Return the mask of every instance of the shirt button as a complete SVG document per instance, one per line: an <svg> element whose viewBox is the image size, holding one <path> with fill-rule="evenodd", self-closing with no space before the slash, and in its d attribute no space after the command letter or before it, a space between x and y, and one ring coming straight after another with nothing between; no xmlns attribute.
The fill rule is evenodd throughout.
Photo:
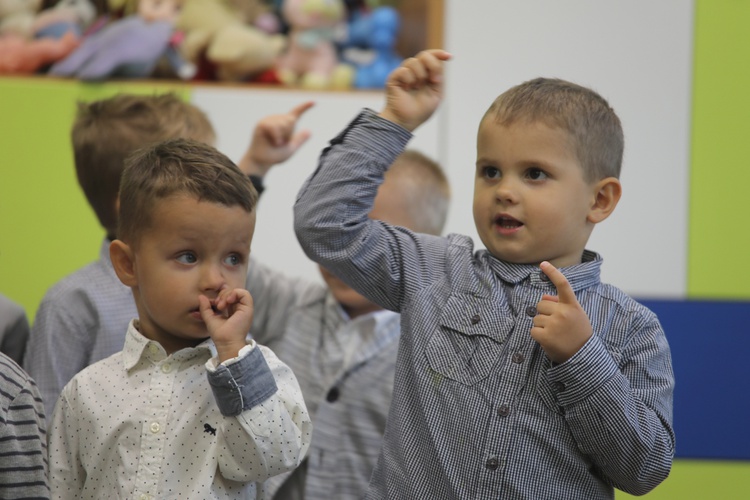
<svg viewBox="0 0 750 500"><path fill-rule="evenodd" d="M327 401L331 403L336 402L339 397L340 393L338 388L336 387L332 387L334 388L330 389L326 396L326 401Z"/></svg>
<svg viewBox="0 0 750 500"><path fill-rule="evenodd" d="M152 433L158 433L160 430L160 424L156 422L152 422L150 426L150 429Z"/></svg>
<svg viewBox="0 0 750 500"><path fill-rule="evenodd" d="M532 317L536 316L537 315L537 311L536 307L532 306L528 306L525 310L527 316Z"/></svg>
<svg viewBox="0 0 750 500"><path fill-rule="evenodd" d="M541 281L548 282L550 281L550 278L542 271L539 272L539 277Z"/></svg>
<svg viewBox="0 0 750 500"><path fill-rule="evenodd" d="M149 500L150 498L151 497L147 494L141 494L139 498L141 499L139 500Z"/></svg>
<svg viewBox="0 0 750 500"><path fill-rule="evenodd" d="M486 464L486 468L493 471L497 469L499 465L499 461L496 457L492 457L487 459Z"/></svg>
<svg viewBox="0 0 750 500"><path fill-rule="evenodd" d="M497 414L501 417L505 417L509 415L510 413L510 408L508 405L502 404L504 405L499 406L497 410Z"/></svg>
<svg viewBox="0 0 750 500"><path fill-rule="evenodd" d="M518 364L522 363L524 360L525 359L523 354L519 352L515 353L514 353L512 357L512 362Z"/></svg>
<svg viewBox="0 0 750 500"><path fill-rule="evenodd" d="M161 371L164 373L168 373L170 372L172 367L170 363L164 363L161 367Z"/></svg>
<svg viewBox="0 0 750 500"><path fill-rule="evenodd" d="M558 392L562 392L565 391L566 387L564 383L559 381L554 381L551 385L554 391Z"/></svg>
<svg viewBox="0 0 750 500"><path fill-rule="evenodd" d="M149 345L149 349L151 353L156 354L160 351L159 350L158 346L152 343L152 344Z"/></svg>
<svg viewBox="0 0 750 500"><path fill-rule="evenodd" d="M475 324L479 323L481 319L480 315L476 314L477 315L472 316L471 320L471 324L475 325Z"/></svg>

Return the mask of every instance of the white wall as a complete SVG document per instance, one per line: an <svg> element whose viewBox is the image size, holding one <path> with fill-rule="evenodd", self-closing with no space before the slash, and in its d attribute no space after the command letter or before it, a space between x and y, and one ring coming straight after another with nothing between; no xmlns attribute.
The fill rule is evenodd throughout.
<svg viewBox="0 0 750 500"><path fill-rule="evenodd" d="M286 90L234 88L233 87L196 87L191 101L205 111L216 128L218 139L217 148L237 162L248 146L254 125L260 117L287 111L300 103L311 99L317 104L305 114L300 122L300 128L308 128L313 135L290 161L271 170L265 181L267 189L261 198L252 249L252 254L274 268L282 270L291 276L304 276L311 280L322 281L316 265L307 259L299 246L293 231L292 209L296 195L305 179L314 171L320 152L356 115L364 106L380 111L383 101L382 92L299 92ZM438 112L422 129L410 145L437 159L438 143Z"/></svg>
<svg viewBox="0 0 750 500"><path fill-rule="evenodd" d="M476 236L471 211L476 125L491 101L506 88L537 76L561 77L595 89L609 101L623 122L626 141L623 171L623 197L614 215L596 228L588 246L604 255L603 279L639 296L684 296L686 289L690 108L692 57L693 1L682 0L446 0L446 47L453 55L447 81L447 96L443 112L446 146L442 160L449 167L455 195L448 230Z"/></svg>
<svg viewBox="0 0 750 500"><path fill-rule="evenodd" d="M472 235L478 243L471 211L476 129L480 118L492 100L506 88L536 76L555 76L591 87L606 97L622 119L626 140L623 174L624 196L614 215L596 229L588 247L604 254L603 279L639 296L683 296L686 289L686 263L693 2L685 0L446 0L445 46L455 57L449 64L445 101L439 113L418 132L412 145L437 159L445 166L453 186L454 198L447 231ZM312 129L314 136L293 160L270 173L261 205L253 251L260 259L289 273L319 279L316 267L305 259L292 232L292 207L298 188L315 167L319 152L363 106L381 109L383 96L380 92L319 93L197 87L193 101L207 111L217 127L220 149L238 160L247 145L252 127L260 116L285 110L304 100L313 99L318 103L303 119L302 126Z"/></svg>

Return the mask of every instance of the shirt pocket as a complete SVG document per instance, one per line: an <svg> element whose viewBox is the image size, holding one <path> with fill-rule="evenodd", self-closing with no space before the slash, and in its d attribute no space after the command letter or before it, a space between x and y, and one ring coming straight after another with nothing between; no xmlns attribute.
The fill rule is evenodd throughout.
<svg viewBox="0 0 750 500"><path fill-rule="evenodd" d="M432 334L426 347L426 355L430 368L447 379L469 386L473 385L486 378L500 359L504 340L512 328L514 323L507 309L488 299L478 299L472 296L452 296L444 307L437 330Z"/></svg>

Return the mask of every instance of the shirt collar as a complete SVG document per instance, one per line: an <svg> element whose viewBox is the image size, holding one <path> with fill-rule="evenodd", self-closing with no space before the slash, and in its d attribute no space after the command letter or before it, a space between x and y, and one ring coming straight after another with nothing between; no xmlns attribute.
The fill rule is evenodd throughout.
<svg viewBox="0 0 750 500"><path fill-rule="evenodd" d="M215 348L212 341L208 339L195 347L182 349L172 354L171 356L167 356L166 352L160 344L147 338L140 333L137 328L137 318L130 322L126 336L122 357L125 370L128 371L134 367L142 360L146 360L153 364L157 363L168 357L171 357L178 361L184 361L199 356L203 357L207 360L215 355Z"/></svg>
<svg viewBox="0 0 750 500"><path fill-rule="evenodd" d="M540 286L545 288L549 287L549 280L537 265L525 264L513 264L496 258L487 252L490 266L496 276L506 283L515 285L527 279L533 285ZM584 250L581 263L559 269L565 276L574 291L578 291L600 283L601 265L603 261L602 257L594 251Z"/></svg>

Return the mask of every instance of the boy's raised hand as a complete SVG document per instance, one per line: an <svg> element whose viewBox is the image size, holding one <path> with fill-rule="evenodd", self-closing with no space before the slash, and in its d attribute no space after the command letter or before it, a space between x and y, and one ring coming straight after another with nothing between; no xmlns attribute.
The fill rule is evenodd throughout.
<svg viewBox="0 0 750 500"><path fill-rule="evenodd" d="M437 108L442 98L444 84L444 62L450 59L451 55L447 52L439 49L424 50L414 57L404 60L400 66L391 72L385 84L386 98L386 104L380 116L389 120L410 131L414 130L428 119Z"/></svg>
<svg viewBox="0 0 750 500"><path fill-rule="evenodd" d="M213 302L204 295L199 296L200 311L209 333L216 347L220 363L238 356L239 350L247 344L246 337L250 329L253 317L253 299L247 290L239 288L235 289L223 288Z"/></svg>
<svg viewBox="0 0 750 500"><path fill-rule="evenodd" d="M307 101L296 106L288 112L264 117L256 124L251 141L247 151L237 166L247 175L265 176L270 168L289 159L310 138L310 130L295 131L299 119L316 103L312 101Z"/></svg>
<svg viewBox="0 0 750 500"><path fill-rule="evenodd" d="M571 286L563 274L550 263L545 261L540 266L542 270L550 279L557 289L558 295L554 296L545 294L537 305L537 314L533 320L533 326L530 333L533 339L539 343L550 360L556 363L563 363L571 357L586 343L593 333L589 318L577 300Z"/></svg>

